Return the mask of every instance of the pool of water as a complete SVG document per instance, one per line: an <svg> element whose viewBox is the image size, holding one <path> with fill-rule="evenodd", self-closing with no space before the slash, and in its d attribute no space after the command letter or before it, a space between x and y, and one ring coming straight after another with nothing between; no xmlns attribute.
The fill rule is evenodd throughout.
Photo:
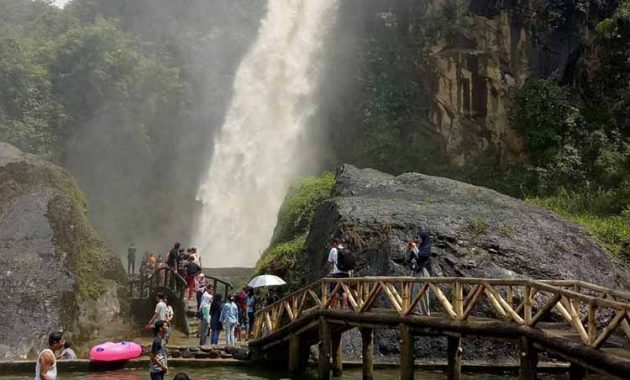
<svg viewBox="0 0 630 380"><path fill-rule="evenodd" d="M201 380L271 380L288 379L288 375L264 371L259 369L225 367L223 368L193 369L187 370L174 368L166 375L165 379L170 380L179 372L186 372L192 379ZM59 372L58 379L63 380L144 380L149 378L148 370L120 370L118 371L91 373L67 373ZM469 380L512 380L518 377L514 375L465 374L462 379ZM419 371L415 374L417 379L428 380L446 380L446 373L436 372ZM375 370L375 378L381 380L398 380L400 375L398 370ZM362 379L361 370L346 370L341 378L335 379L349 380ZM33 379L33 375L23 374L19 375L0 375L0 380L20 380ZM299 379L317 379L317 371L310 371ZM542 375L543 379L568 379L568 377L559 375L549 376Z"/></svg>

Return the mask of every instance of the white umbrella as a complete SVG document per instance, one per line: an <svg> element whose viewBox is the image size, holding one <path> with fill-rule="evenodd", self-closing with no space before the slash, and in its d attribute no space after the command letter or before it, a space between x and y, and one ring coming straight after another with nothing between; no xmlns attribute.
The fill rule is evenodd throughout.
<svg viewBox="0 0 630 380"><path fill-rule="evenodd" d="M249 282L248 286L253 288L264 287L275 286L286 285L285 281L279 277L274 275L261 275L254 278Z"/></svg>

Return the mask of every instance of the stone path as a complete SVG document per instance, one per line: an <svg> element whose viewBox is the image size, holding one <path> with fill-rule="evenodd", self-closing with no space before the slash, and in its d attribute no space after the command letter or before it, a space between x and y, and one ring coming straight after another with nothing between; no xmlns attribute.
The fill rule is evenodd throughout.
<svg viewBox="0 0 630 380"><path fill-rule="evenodd" d="M191 333L190 337L186 335L177 328L173 329L172 335L167 346L169 357L175 358L198 359L232 359L247 360L248 350L246 341L239 341L235 347L226 347L225 333L222 331L220 336L218 345L209 345L199 346L199 339L197 335L199 330L199 321L196 317L196 300L187 300L187 317ZM150 350L152 338L149 336L144 336L136 340L146 351Z"/></svg>

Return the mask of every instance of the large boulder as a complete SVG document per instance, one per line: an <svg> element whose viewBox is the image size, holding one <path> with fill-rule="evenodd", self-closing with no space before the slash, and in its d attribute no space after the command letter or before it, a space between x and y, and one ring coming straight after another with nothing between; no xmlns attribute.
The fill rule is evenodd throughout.
<svg viewBox="0 0 630 380"><path fill-rule="evenodd" d="M303 273L307 281L314 280L325 273L326 244L333 236L344 234L351 240L358 255L358 272L362 275L405 275L409 273L403 262L405 257L405 240L414 237L419 227L428 227L434 237L434 250L437 256L434 260L434 271L438 275L495 278L577 279L610 287L630 287L630 272L627 266L600 247L585 230L575 223L567 221L549 211L488 189L448 179L413 173L394 176L371 169L359 169L350 165L343 165L338 171L334 197L320 205L316 212L306 244L307 257L299 261L306 262L309 269Z"/></svg>
<svg viewBox="0 0 630 380"><path fill-rule="evenodd" d="M73 341L79 342L90 337L108 323L117 318L124 306L124 286L126 275L120 261L98 237L88 220L85 200L72 177L61 168L33 155L23 153L13 146L0 142L0 268L0 280L4 295L3 310L4 320L0 327L0 359L24 358L32 355L43 346L49 331L62 329L73 331Z"/></svg>
<svg viewBox="0 0 630 380"><path fill-rule="evenodd" d="M357 255L358 275L398 276L411 274L405 263L405 240L414 237L419 227L429 228L434 238L434 275L497 278L576 279L616 288L627 288L630 284L630 272L627 266L604 250L577 224L564 220L551 212L488 189L447 179L412 173L394 176L370 169L358 169L350 165L344 165L338 170L336 185L332 198L320 205L315 214L302 256L297 259L297 277L308 283L322 277L326 272L327 244L333 236L345 235ZM471 359L512 356L514 352L509 345L498 345L465 338L464 355ZM417 357L444 358L447 342L441 338L424 338L416 342ZM397 332L392 330L376 331L377 353L384 355L397 354L399 348ZM344 349L348 355L359 355L361 351L360 334L350 332L344 340Z"/></svg>

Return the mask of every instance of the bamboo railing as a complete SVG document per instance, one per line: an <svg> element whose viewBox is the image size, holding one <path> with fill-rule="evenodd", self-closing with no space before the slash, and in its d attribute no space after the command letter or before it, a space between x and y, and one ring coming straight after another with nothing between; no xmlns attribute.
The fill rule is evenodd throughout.
<svg viewBox="0 0 630 380"><path fill-rule="evenodd" d="M359 277L343 279L324 278L304 288L257 312L254 321L254 339L262 338L321 310L342 308L338 293L346 293L349 313L372 313L397 314L401 316L419 315L420 305L432 294L430 312L453 321L466 321L474 317L491 318L534 328L540 323L548 320L563 321L567 329L574 331L584 345L598 349L614 334L623 334L630 341L630 293L578 281L547 281L519 279L443 278L387 277Z"/></svg>
<svg viewBox="0 0 630 380"><path fill-rule="evenodd" d="M152 293L152 289L165 288L170 289L179 299L183 299L185 290L187 286L186 281L175 271L168 267L163 267L154 271L154 272L150 277L137 280L129 281L129 294L132 299L146 299L150 297Z"/></svg>

